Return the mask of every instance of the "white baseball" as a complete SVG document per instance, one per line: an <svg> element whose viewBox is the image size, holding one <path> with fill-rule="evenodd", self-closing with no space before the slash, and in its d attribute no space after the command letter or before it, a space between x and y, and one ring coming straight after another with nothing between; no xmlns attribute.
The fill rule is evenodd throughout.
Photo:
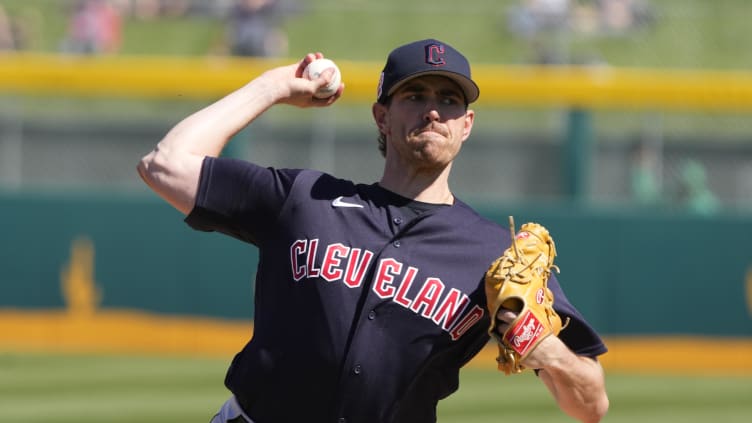
<svg viewBox="0 0 752 423"><path fill-rule="evenodd" d="M324 71L329 68L334 68L334 73L330 83L318 89L314 95L317 98L327 98L336 93L341 83L341 74L339 69L333 61L329 59L322 58L313 61L304 69L303 76L310 80L318 79Z"/></svg>

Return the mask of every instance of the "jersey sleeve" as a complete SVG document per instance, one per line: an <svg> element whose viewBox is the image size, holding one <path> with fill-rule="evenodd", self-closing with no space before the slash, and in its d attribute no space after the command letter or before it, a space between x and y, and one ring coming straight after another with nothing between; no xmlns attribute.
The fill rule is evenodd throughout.
<svg viewBox="0 0 752 423"><path fill-rule="evenodd" d="M264 235L264 230L269 228L278 215L291 190L292 186L299 170L266 168L239 159L206 157L203 161L195 205L184 221L195 230L220 232L256 245Z"/></svg>
<svg viewBox="0 0 752 423"><path fill-rule="evenodd" d="M554 308L561 318L564 325L569 318L569 322L566 327L562 329L558 336L574 353L585 356L594 357L603 354L607 352L607 348L595 329L589 324L581 314L569 301L563 291L554 273L552 273L547 284L555 297Z"/></svg>

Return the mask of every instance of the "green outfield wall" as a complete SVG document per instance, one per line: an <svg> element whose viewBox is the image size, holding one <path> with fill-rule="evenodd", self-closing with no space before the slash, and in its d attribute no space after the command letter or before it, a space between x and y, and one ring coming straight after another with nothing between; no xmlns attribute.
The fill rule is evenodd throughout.
<svg viewBox="0 0 752 423"><path fill-rule="evenodd" d="M64 284L77 260L74 247L77 240L88 239L93 246L93 258L91 280L99 292L99 308L136 309L166 314L201 315L246 319L252 316L252 281L257 261L257 254L252 246L215 234L197 233L183 223L181 214L159 200L71 195L22 195L0 196L0 232L3 238L0 248L0 308L14 307L39 309L64 308L66 303ZM89 267L84 262L76 267Z"/></svg>
<svg viewBox="0 0 752 423"><path fill-rule="evenodd" d="M182 215L154 197L80 194L5 194L0 195L0 309L47 310L94 307L101 309L130 309L159 314L202 316L245 320L252 317L252 294L257 255L254 247L223 236L192 231L182 220ZM732 336L752 336L751 304L752 272L752 217L724 215L708 217L643 210L598 210L589 208L539 205L516 208L478 204L480 212L505 226L511 213L518 225L532 219L548 226L557 243L560 279L569 297L602 333L623 335L668 333Z"/></svg>

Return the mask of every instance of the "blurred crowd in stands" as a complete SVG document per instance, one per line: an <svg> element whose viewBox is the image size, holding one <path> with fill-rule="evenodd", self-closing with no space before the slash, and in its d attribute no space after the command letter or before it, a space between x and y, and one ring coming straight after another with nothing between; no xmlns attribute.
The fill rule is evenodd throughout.
<svg viewBox="0 0 752 423"><path fill-rule="evenodd" d="M122 47L124 25L129 19L142 21L193 16L204 16L224 20L226 24L225 34L211 53L245 56L285 56L288 51L288 39L283 27L285 19L291 15L299 12L301 8L295 0L76 0L60 2L61 8L68 18L66 30L59 47L60 51L78 54L117 54ZM35 19L29 19L35 12L29 8L22 14L11 16L0 1L0 50L22 50L28 48L30 33L41 20L37 15Z"/></svg>
<svg viewBox="0 0 752 423"><path fill-rule="evenodd" d="M110 54L119 52L122 39L122 21L121 10L116 7L114 2L103 0L81 0L75 2L69 15L68 27L65 38L61 42L61 50L68 53L91 54Z"/></svg>
<svg viewBox="0 0 752 423"><path fill-rule="evenodd" d="M655 12L648 0L520 0L507 10L505 25L506 29L516 36L525 40L534 56L530 61L542 64L552 64L571 63L575 58L569 57L566 43L571 35L607 37L626 35L637 30L650 27L656 20Z"/></svg>
<svg viewBox="0 0 752 423"><path fill-rule="evenodd" d="M22 50L26 48L28 37L25 31L30 25L24 23L24 17L20 16L12 16L7 12L2 3L0 3L0 52L12 50Z"/></svg>
<svg viewBox="0 0 752 423"><path fill-rule="evenodd" d="M300 0L66 0L56 2L68 18L67 28L59 47L61 51L79 54L111 54L121 51L125 23L131 20L143 21L194 16L202 16L222 20L226 23L225 34L208 53L244 56L285 56L288 52L288 38L284 28L285 21L292 16L301 13L309 4ZM588 34L598 36L616 36L649 26L655 21L655 14L648 0L515 0L508 8L504 24L505 30L527 42L533 55L532 62L544 64L568 62L566 46L562 44L570 34ZM40 22L35 22L30 7L27 15L9 16L0 0L0 50L18 50L26 48L29 43L30 34Z"/></svg>

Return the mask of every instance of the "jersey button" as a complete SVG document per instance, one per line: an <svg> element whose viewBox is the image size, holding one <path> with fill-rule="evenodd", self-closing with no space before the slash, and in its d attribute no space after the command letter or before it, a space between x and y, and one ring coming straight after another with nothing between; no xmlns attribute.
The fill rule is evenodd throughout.
<svg viewBox="0 0 752 423"><path fill-rule="evenodd" d="M374 320L376 316L376 312L374 310L370 310L368 314L368 319L370 320Z"/></svg>
<svg viewBox="0 0 752 423"><path fill-rule="evenodd" d="M398 240L397 240L393 242L394 247L399 248L401 246L401 242Z"/></svg>
<svg viewBox="0 0 752 423"><path fill-rule="evenodd" d="M399 225L402 223L403 223L403 219L400 217L395 217L393 220L394 224Z"/></svg>
<svg viewBox="0 0 752 423"><path fill-rule="evenodd" d="M353 373L357 375L361 374L362 370L360 365L355 365L353 368Z"/></svg>

